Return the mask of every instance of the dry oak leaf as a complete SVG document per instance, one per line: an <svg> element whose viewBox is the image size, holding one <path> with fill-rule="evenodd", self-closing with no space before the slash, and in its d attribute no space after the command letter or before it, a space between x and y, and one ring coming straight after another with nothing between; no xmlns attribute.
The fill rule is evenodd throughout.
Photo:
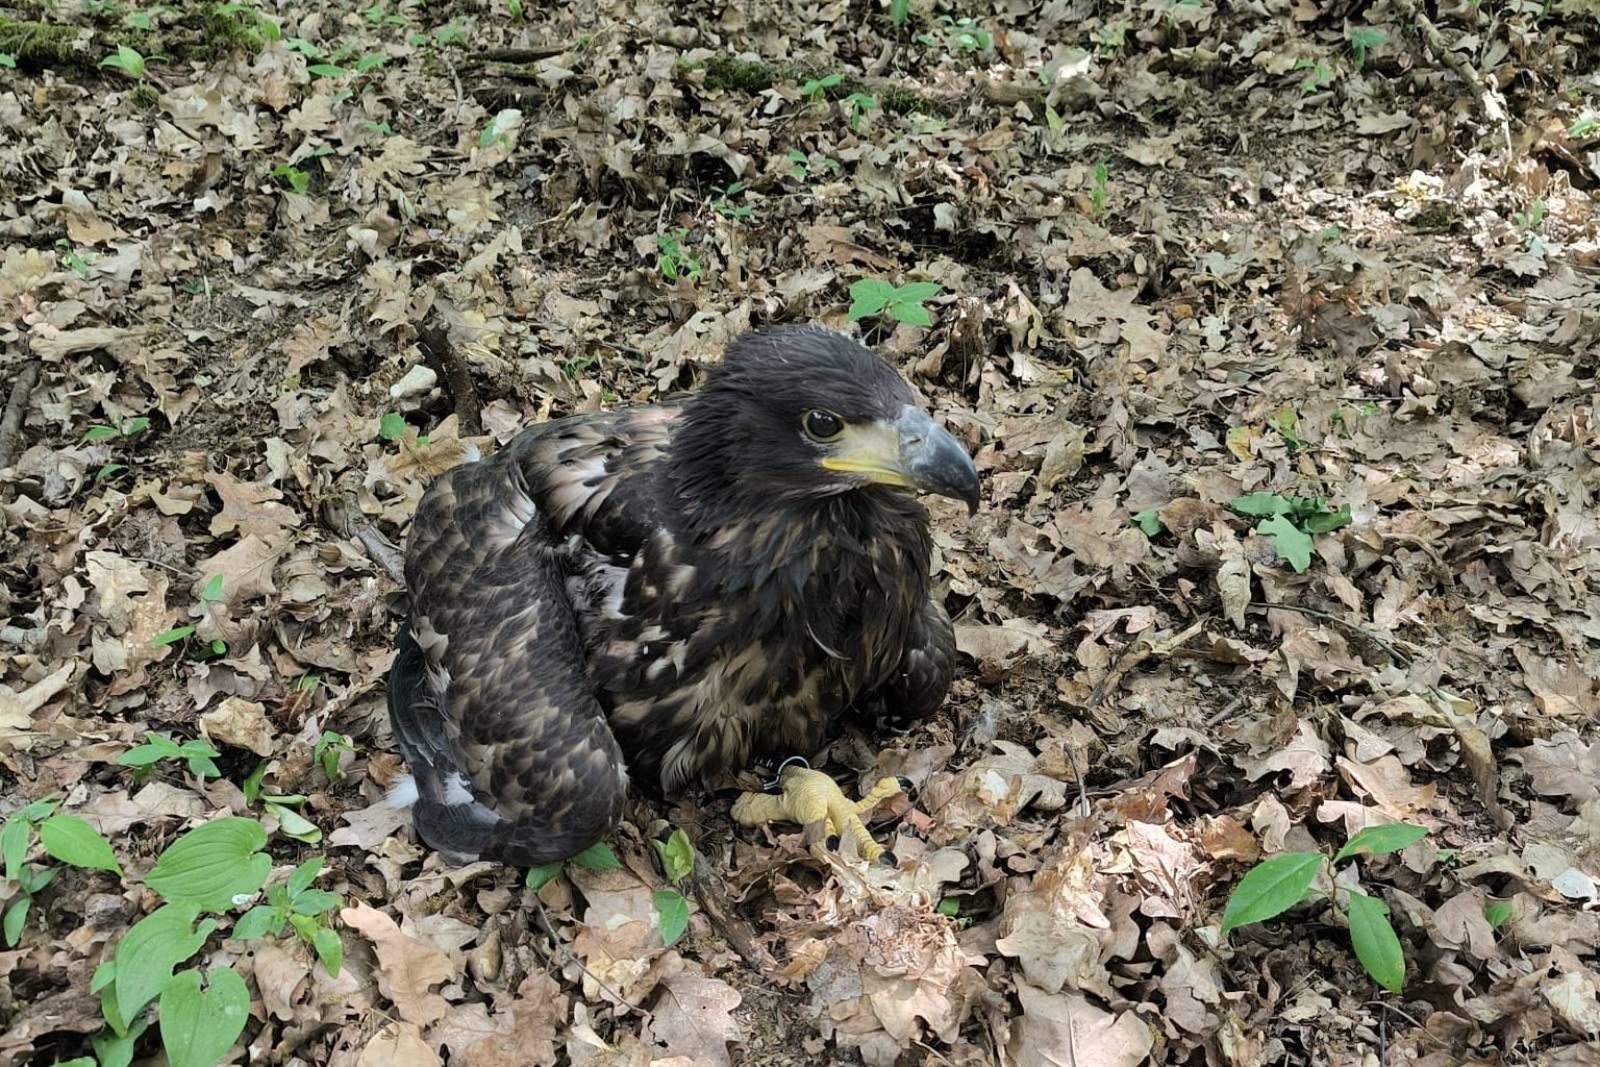
<svg viewBox="0 0 1600 1067"><path fill-rule="evenodd" d="M417 1026L404 1022L391 1022L370 1039L357 1062L357 1067L439 1067L439 1059L423 1040Z"/></svg>
<svg viewBox="0 0 1600 1067"><path fill-rule="evenodd" d="M1536 791L1542 795L1567 797L1580 804L1600 797L1600 740L1586 745L1575 732L1566 731L1547 739L1535 739L1531 746L1512 752L1512 758L1520 760Z"/></svg>
<svg viewBox="0 0 1600 1067"><path fill-rule="evenodd" d="M686 1056L695 1064L716 1067L731 1067L733 1061L727 1047L728 1043L742 1040L742 1030L732 1014L743 999L734 988L721 980L685 973L671 976L662 983L661 992L654 1005L651 1032L653 1039L675 1054Z"/></svg>
<svg viewBox="0 0 1600 1067"><path fill-rule="evenodd" d="M200 562L195 568L205 582L218 573L224 577L219 599L228 606L236 606L258 597L276 594L278 590L273 581L273 568L285 548L273 545L254 534L250 534L231 547Z"/></svg>
<svg viewBox="0 0 1600 1067"><path fill-rule="evenodd" d="M10 748L24 749L32 745L32 713L47 703L64 688L74 672L75 664L67 663L49 675L19 692L0 686L0 743Z"/></svg>
<svg viewBox="0 0 1600 1067"><path fill-rule="evenodd" d="M535 972L523 981L509 1007L489 1016L483 1004L471 1004L453 1011L430 1031L429 1037L449 1047L452 1067L500 1067L528 1065L554 1067L557 1061L555 1042L568 1017L568 1001L554 980L542 972Z"/></svg>
<svg viewBox="0 0 1600 1067"><path fill-rule="evenodd" d="M235 696L229 696L215 709L200 715L199 722L201 733L210 740L251 751L260 756L267 757L273 754L275 746L273 730L266 717L264 705Z"/></svg>
<svg viewBox="0 0 1600 1067"><path fill-rule="evenodd" d="M345 923L362 934L374 945L380 965L379 990L392 1001L401 1019L418 1027L427 1026L443 1017L450 1010L447 1001L429 988L454 978L455 967L445 955L428 943L403 933L391 917L359 901L355 907L341 909L340 916Z"/></svg>
<svg viewBox="0 0 1600 1067"><path fill-rule="evenodd" d="M1130 1011L1117 1015L1097 1007L1081 994L1048 994L1024 983L1017 987L1023 1014L1014 1021L1007 1051L1016 1067L1136 1067L1145 1062L1154 1044L1150 1028Z"/></svg>
<svg viewBox="0 0 1600 1067"><path fill-rule="evenodd" d="M241 481L226 473L212 472L205 477L222 501L222 509L210 519L210 532L214 537L237 531L242 535L254 534L271 544L278 544L286 540L284 530L300 527L301 518L295 511L281 502L282 494L274 488Z"/></svg>

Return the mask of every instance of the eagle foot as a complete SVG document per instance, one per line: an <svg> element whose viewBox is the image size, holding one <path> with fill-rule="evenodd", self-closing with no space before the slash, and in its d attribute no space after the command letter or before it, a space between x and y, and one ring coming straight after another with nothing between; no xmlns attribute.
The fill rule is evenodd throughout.
<svg viewBox="0 0 1600 1067"><path fill-rule="evenodd" d="M836 782L825 773L790 764L779 774L780 794L745 792L733 803L732 816L740 825L753 827L776 821L796 823L805 828L808 846L826 838L827 848L837 850L843 836L853 841L859 854L870 863L882 860L896 866L894 855L875 842L861 818L884 800L906 791L898 777L884 777L857 802L848 800Z"/></svg>

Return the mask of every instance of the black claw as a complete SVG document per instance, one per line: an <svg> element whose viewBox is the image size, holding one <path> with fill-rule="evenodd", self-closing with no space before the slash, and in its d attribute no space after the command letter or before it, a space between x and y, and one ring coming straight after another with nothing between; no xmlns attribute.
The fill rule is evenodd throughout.
<svg viewBox="0 0 1600 1067"><path fill-rule="evenodd" d="M898 859L892 851L886 850L878 857L878 862L883 864L892 868L898 868Z"/></svg>
<svg viewBox="0 0 1600 1067"><path fill-rule="evenodd" d="M913 795L915 790L914 784L908 777L902 776L896 776L896 780L902 790L908 797Z"/></svg>
<svg viewBox="0 0 1600 1067"><path fill-rule="evenodd" d="M837 851L840 846L840 839L838 835L830 835L825 842L826 848L830 851Z"/></svg>

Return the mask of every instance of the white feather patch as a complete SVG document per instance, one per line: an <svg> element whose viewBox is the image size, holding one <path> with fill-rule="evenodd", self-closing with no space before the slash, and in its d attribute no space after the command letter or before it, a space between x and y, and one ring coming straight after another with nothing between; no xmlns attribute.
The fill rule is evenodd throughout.
<svg viewBox="0 0 1600 1067"><path fill-rule="evenodd" d="M475 803L476 798L469 784L464 776L457 774L452 776L445 782L445 804L453 806L471 804Z"/></svg>
<svg viewBox="0 0 1600 1067"><path fill-rule="evenodd" d="M388 791L383 801L386 806L397 809L408 809L414 805L418 799L419 794L416 782L412 775L407 774L395 780Z"/></svg>

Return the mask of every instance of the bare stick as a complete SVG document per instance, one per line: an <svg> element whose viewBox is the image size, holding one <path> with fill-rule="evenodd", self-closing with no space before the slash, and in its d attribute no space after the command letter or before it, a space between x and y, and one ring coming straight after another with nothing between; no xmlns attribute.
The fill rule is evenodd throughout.
<svg viewBox="0 0 1600 1067"><path fill-rule="evenodd" d="M1408 15L1418 28L1430 52L1452 72L1474 91L1486 118L1497 127L1509 158L1513 147L1504 100L1498 90L1489 86L1461 55L1451 49L1438 29L1413 0L1396 0L1396 4Z"/></svg>
<svg viewBox="0 0 1600 1067"><path fill-rule="evenodd" d="M721 889L721 879L696 848L691 878L696 897L704 913L714 929L752 969L764 974L777 970L776 962L767 950L757 942L746 924L728 913Z"/></svg>
<svg viewBox="0 0 1600 1067"><path fill-rule="evenodd" d="M11 466L15 449L27 409L31 392L37 383L40 375L40 363L32 362L24 366L13 385L3 416L0 420L0 472Z"/></svg>
<svg viewBox="0 0 1600 1067"><path fill-rule="evenodd" d="M402 551L372 525L359 517L359 510L352 500L331 499L324 503L323 512L324 524L342 536L355 539L373 562L379 565L398 586L405 587L404 559Z"/></svg>
<svg viewBox="0 0 1600 1067"><path fill-rule="evenodd" d="M439 325L429 325L419 330L418 341L426 358L443 372L452 396L461 434L468 437L481 436L484 432L481 416L482 404L469 370L449 340L447 330Z"/></svg>

